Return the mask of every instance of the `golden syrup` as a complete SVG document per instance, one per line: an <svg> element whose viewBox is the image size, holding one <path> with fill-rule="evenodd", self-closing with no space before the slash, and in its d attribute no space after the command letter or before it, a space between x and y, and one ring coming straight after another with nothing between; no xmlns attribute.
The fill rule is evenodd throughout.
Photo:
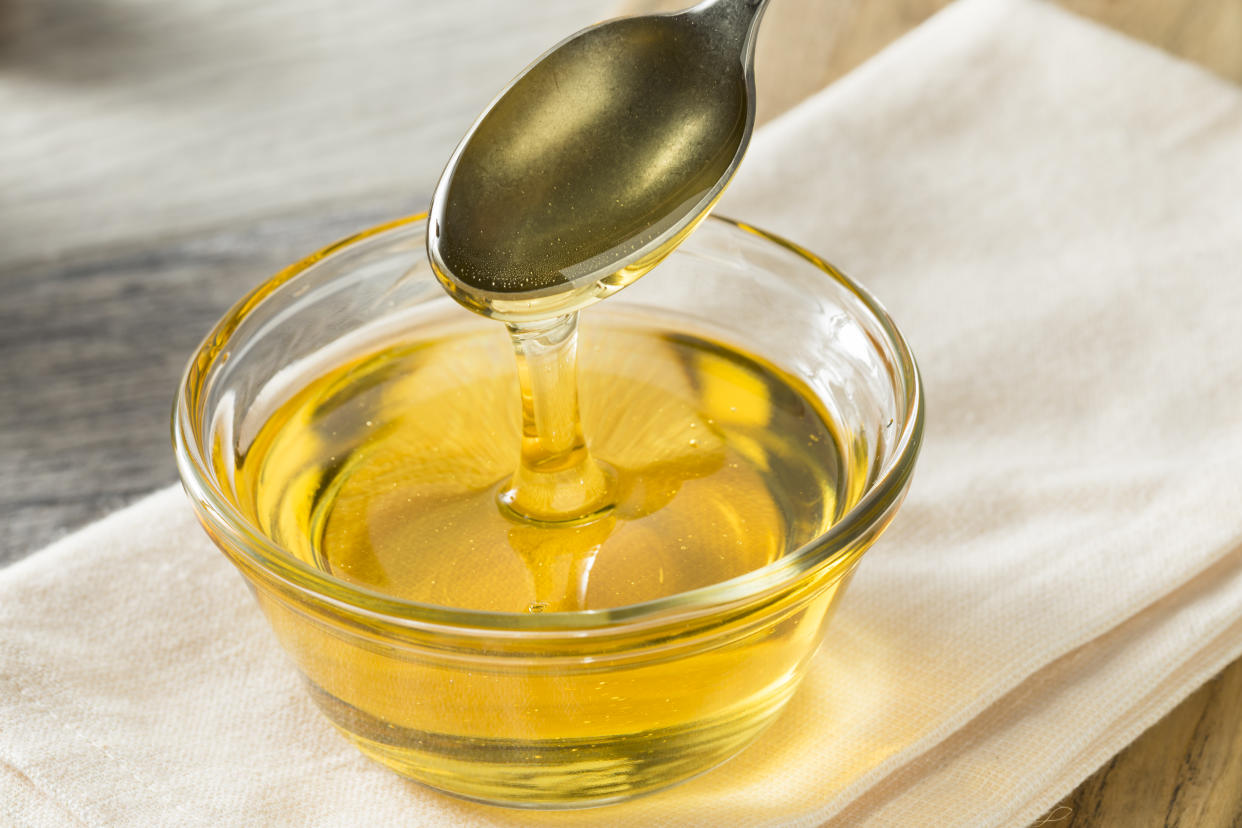
<svg viewBox="0 0 1242 828"><path fill-rule="evenodd" d="M599 609L633 604L713 584L756 569L818 536L836 519L847 471L825 413L809 389L762 360L717 342L656 327L614 322L602 311L600 324L586 325L577 354L580 402L554 395L542 401L522 395L510 340L499 327L401 343L354 359L315 378L271 415L237 469L238 500L265 534L314 566L356 584L399 598L443 606L509 612ZM535 467L534 497L523 500L521 474ZM526 427L532 420L554 436L552 450ZM600 478L583 480L583 464Z"/></svg>

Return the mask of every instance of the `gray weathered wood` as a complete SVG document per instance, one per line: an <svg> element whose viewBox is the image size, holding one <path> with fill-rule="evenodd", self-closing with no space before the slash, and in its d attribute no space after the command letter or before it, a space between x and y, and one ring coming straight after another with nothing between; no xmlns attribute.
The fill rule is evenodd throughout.
<svg viewBox="0 0 1242 828"><path fill-rule="evenodd" d="M17 559L64 532L176 478L169 441L169 415L178 378L190 353L216 319L242 294L282 266L336 238L412 207L414 199L406 205L378 201L366 207L264 222L192 238L110 251L105 255L0 270L6 298L0 306L0 528L0 565Z"/></svg>

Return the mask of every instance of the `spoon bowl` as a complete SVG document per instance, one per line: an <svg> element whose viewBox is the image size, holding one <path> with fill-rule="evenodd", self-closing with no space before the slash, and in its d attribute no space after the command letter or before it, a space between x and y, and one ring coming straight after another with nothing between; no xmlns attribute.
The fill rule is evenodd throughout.
<svg viewBox="0 0 1242 828"><path fill-rule="evenodd" d="M437 277L455 299L471 310L511 323L573 312L626 286L655 266L703 219L729 182L743 155L753 128L755 104L753 66L754 42L766 0L709 0L683 12L617 19L581 31L549 50L511 83L475 122L451 157L432 198L427 243L429 257Z"/></svg>

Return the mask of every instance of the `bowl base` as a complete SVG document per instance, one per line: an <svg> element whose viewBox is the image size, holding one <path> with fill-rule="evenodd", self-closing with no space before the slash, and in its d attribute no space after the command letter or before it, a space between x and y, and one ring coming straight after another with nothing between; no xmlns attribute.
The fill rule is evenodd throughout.
<svg viewBox="0 0 1242 828"><path fill-rule="evenodd" d="M313 699L329 720L366 755L406 777L451 795L487 804L530 809L574 809L600 806L623 801L685 781L728 760L755 739L787 702L798 682L789 682L734 714L696 722L690 725L590 739L557 739L535 740L493 739L420 731L387 723L338 699L308 681Z"/></svg>

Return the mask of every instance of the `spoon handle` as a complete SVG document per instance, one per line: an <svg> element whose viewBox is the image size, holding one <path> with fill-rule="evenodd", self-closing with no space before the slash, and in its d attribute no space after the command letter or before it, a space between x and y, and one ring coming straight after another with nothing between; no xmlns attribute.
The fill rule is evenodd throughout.
<svg viewBox="0 0 1242 828"><path fill-rule="evenodd" d="M745 18L757 17L762 14L770 0L703 0L699 3L686 11L692 12L725 11L736 14L740 13Z"/></svg>
<svg viewBox="0 0 1242 828"><path fill-rule="evenodd" d="M713 33L719 47L739 52L745 66L750 67L753 61L755 43L760 22L770 0L704 0L697 5L682 13L703 19Z"/></svg>

